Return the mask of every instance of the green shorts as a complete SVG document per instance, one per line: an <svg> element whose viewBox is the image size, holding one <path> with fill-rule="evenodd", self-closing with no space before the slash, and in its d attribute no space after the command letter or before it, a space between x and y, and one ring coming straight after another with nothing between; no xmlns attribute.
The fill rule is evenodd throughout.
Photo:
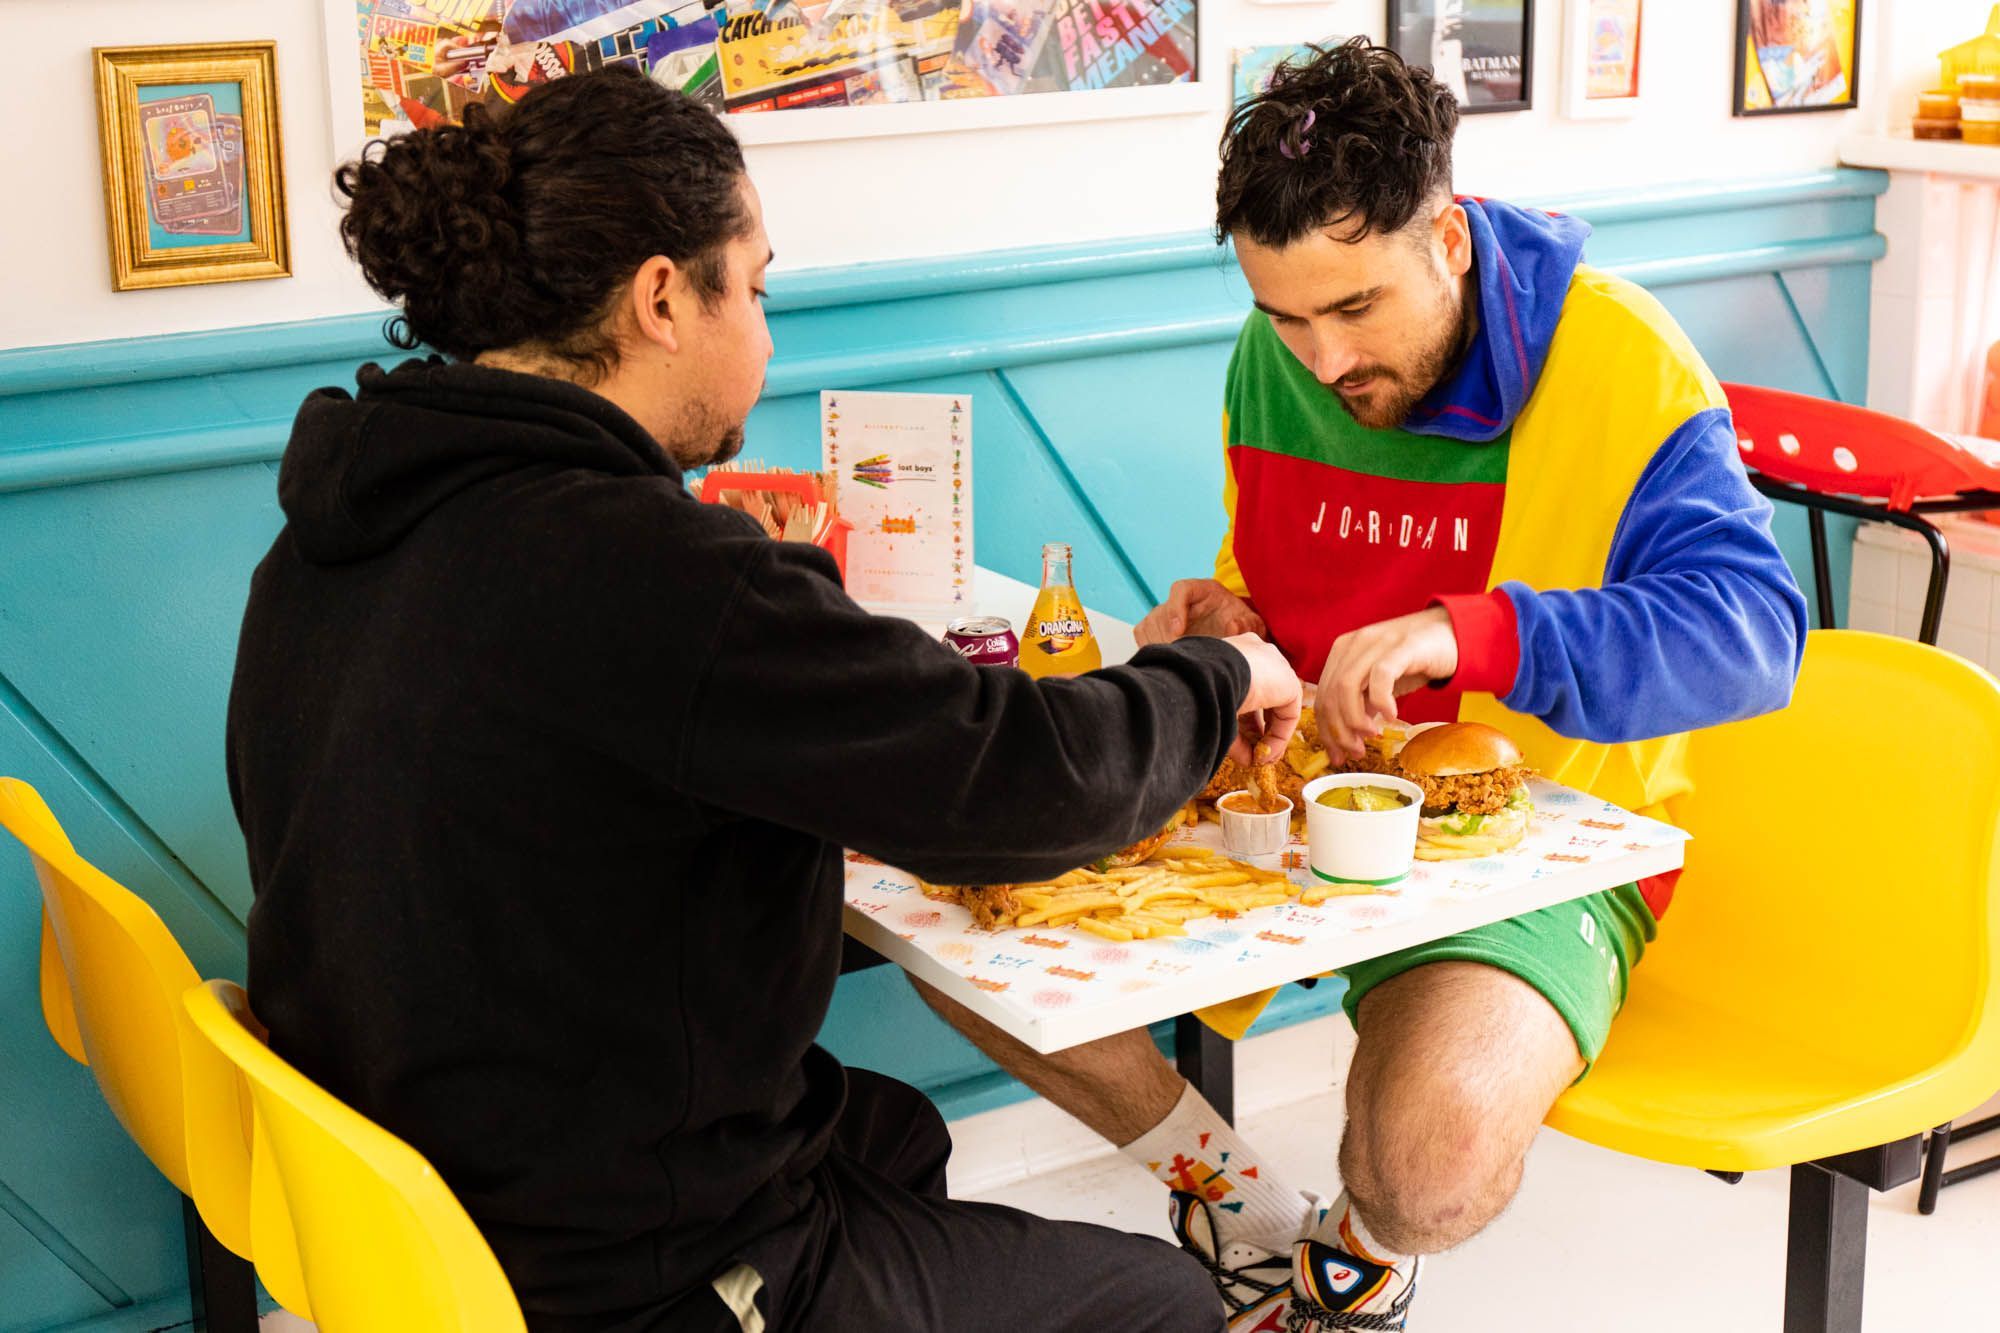
<svg viewBox="0 0 2000 1333"><path fill-rule="evenodd" d="M1613 1020L1625 1000L1631 971L1658 930L1656 920L1636 885L1629 885L1416 946L1341 970L1348 984L1343 1004L1352 1023L1362 999L1374 986L1425 964L1454 961L1486 964L1521 978L1545 997L1567 1023L1588 1066L1599 1056Z"/></svg>

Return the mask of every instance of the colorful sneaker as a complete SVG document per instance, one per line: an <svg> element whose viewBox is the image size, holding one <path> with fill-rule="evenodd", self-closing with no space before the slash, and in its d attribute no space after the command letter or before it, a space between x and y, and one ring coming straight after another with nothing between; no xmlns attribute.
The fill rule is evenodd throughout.
<svg viewBox="0 0 2000 1333"><path fill-rule="evenodd" d="M1413 1258L1407 1271L1372 1263L1323 1242L1307 1240L1296 1246L1293 1279L1294 1301L1284 1333L1332 1333L1336 1330L1403 1330L1422 1260Z"/></svg>
<svg viewBox="0 0 2000 1333"><path fill-rule="evenodd" d="M1285 1333L1285 1321L1293 1303L1293 1256L1238 1242L1219 1247L1209 1204L1197 1194L1171 1189L1169 1196L1169 1222L1176 1241L1208 1270L1225 1307L1230 1333Z"/></svg>

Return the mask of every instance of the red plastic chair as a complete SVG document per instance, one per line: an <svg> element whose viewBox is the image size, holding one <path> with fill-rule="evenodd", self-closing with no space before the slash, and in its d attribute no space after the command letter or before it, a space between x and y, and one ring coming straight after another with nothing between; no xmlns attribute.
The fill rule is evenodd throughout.
<svg viewBox="0 0 2000 1333"><path fill-rule="evenodd" d="M2000 508L2000 468L1957 441L1895 417L1858 406L1760 386L1725 384L1742 457L1758 490L1771 498L1808 507L1819 623L1823 628L1836 625L1824 517L1829 512L1897 525L1918 533L1930 549L1931 569L1919 639L1936 644L1949 569L1949 551L1943 536L1923 515Z"/></svg>

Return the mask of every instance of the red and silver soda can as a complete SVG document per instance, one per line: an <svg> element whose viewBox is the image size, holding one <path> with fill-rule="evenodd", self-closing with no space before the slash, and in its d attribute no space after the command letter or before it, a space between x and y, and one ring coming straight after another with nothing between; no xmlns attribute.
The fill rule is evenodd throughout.
<svg viewBox="0 0 2000 1333"><path fill-rule="evenodd" d="M1019 647L1017 638L1009 621L998 616L955 620L947 626L943 642L975 665L1015 667L1019 665Z"/></svg>

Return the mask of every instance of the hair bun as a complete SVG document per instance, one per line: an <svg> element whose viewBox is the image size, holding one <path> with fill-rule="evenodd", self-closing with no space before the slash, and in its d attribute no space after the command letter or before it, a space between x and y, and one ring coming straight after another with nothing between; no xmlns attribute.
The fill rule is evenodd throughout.
<svg viewBox="0 0 2000 1333"><path fill-rule="evenodd" d="M720 116L632 68L622 66L543 82L510 106L468 105L463 126L440 125L373 146L336 173L337 188L350 202L340 230L371 287L401 309L387 331L405 349L421 345L463 360L504 348L588 378L608 372L617 363L620 329L614 326L615 296L650 259L664 256L684 271L696 297L709 309L733 288L727 245L752 234L741 148Z"/></svg>
<svg viewBox="0 0 2000 1333"><path fill-rule="evenodd" d="M505 128L474 104L461 125L444 125L370 143L358 160L344 164L335 173L336 189L350 201L340 227L344 244L373 290L404 309L405 318L392 324L391 338L407 348L426 340L461 358L520 341L528 331L523 311L496 297L507 289L506 270L520 257L521 227L508 195L513 172ZM472 346L444 346L434 331L449 328L480 330Z"/></svg>

